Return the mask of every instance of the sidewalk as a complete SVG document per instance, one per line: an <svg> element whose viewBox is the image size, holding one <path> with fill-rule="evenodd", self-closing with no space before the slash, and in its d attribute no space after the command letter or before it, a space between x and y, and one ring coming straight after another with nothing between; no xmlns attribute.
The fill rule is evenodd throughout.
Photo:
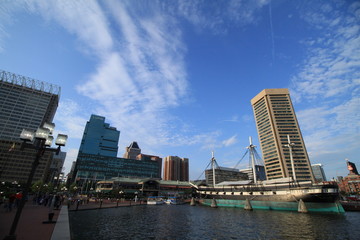
<svg viewBox="0 0 360 240"><path fill-rule="evenodd" d="M26 203L23 209L17 226L16 233L17 240L40 240L63 239L64 232L69 232L69 220L68 222L67 211L75 211L112 208L134 206L145 204L147 202L122 201L116 202L118 201L112 202L108 200L103 200L103 202L90 202L86 204L79 204L77 208L77 202L71 205L68 210L66 206L62 206L64 210L62 214L67 216L59 218L60 210L54 210L54 215L53 219L54 221L58 220L56 224L43 224L43 222L48 220L49 207L45 207L41 205L36 205L31 202ZM13 209L10 213L6 211L1 204L0 211L0 240L1 240L8 235L17 209ZM53 231L56 227L59 231Z"/></svg>
<svg viewBox="0 0 360 240"><path fill-rule="evenodd" d="M41 223L48 220L49 209L50 208L38 205L35 205L31 202L27 202L24 207L17 226L16 233L17 240L47 240L51 239L51 236L55 227L55 224L45 224ZM6 212L6 211L1 204L0 213L0 240L1 240L8 235L17 209L15 208L10 212ZM54 214L53 220L56 221L58 217L60 210L54 210L55 216Z"/></svg>

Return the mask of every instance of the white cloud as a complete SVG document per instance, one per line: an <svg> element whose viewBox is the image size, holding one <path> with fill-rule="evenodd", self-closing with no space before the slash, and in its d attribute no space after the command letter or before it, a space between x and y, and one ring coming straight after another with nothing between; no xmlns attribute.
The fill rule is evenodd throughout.
<svg viewBox="0 0 360 240"><path fill-rule="evenodd" d="M236 115L232 116L230 119L222 120L225 122L239 122L239 117Z"/></svg>
<svg viewBox="0 0 360 240"><path fill-rule="evenodd" d="M308 50L307 57L299 68L299 72L292 80L293 86L292 93L295 105L303 106L301 102L308 102L311 107L298 111L297 114L310 158L312 162L321 162L328 166L334 176L336 162L341 161L349 154L355 154L360 138L360 81L360 36L360 29L355 12L360 8L360 4L352 4L346 13L334 8L329 12L330 6L318 7L312 6L316 11L308 9L303 17L311 26L321 30L323 35L317 38L310 39L306 44Z"/></svg>
<svg viewBox="0 0 360 240"><path fill-rule="evenodd" d="M231 137L230 138L223 141L222 144L226 147L230 146L236 143L237 141L237 135L235 135Z"/></svg>
<svg viewBox="0 0 360 240"><path fill-rule="evenodd" d="M327 11L329 5L319 9L324 11L307 11L303 18L313 26L324 29L322 36L315 39L309 39L308 43L308 57L306 58L298 75L293 78L294 90L296 97L296 102L302 99L309 100L320 99L324 97L334 97L337 95L347 95L352 91L359 91L359 84L358 80L360 76L360 28L357 17L350 12L350 14L345 14L334 10L329 16ZM350 9L354 8L351 5Z"/></svg>
<svg viewBox="0 0 360 240"><path fill-rule="evenodd" d="M46 1L26 0L27 6L29 10L35 13L40 13L43 17L49 21L55 20L56 21L71 33L76 35L81 42L86 44L91 49L89 52L95 51L96 54L101 55L110 51L113 46L113 40L111 36L111 31L109 30L108 21L97 1L90 0L70 1L57 0L51 1Z"/></svg>
<svg viewBox="0 0 360 240"><path fill-rule="evenodd" d="M106 117L107 121L119 129L127 129L122 131L120 140L125 139L140 139L152 146L162 144L176 146L180 144L202 144L203 148L214 147L218 146L215 133L198 133L194 131L185 131L185 124L168 114L168 109L181 105L189 96L189 86L185 64L186 48L182 41L182 33L174 16L180 15L201 28L207 28L215 31L221 31L226 28L222 19L226 18L236 24L241 25L255 22L255 12L269 2L262 0L245 3L241 1L221 2L212 2L211 12L205 10L209 3L204 1L180 1L175 4L163 2L144 2L140 4L129 1L109 1L101 3L89 0L75 1L40 1L28 0L23 4L17 0L15 4L32 13L41 15L49 22L55 22L72 34L76 36L82 51L96 58L96 69L89 74L86 80L76 87L80 94L91 99L93 103L91 111ZM82 137L83 127L90 116L82 116L80 110L83 106L69 100L62 101L55 120L61 123L61 130L71 133L72 137L78 138ZM210 17L216 16L209 21Z"/></svg>
<svg viewBox="0 0 360 240"><path fill-rule="evenodd" d="M259 10L270 2L270 0L262 0L244 1L240 0L222 1L203 1L182 0L177 2L176 8L172 3L167 6L169 8L176 14L183 17L196 27L200 31L205 30L203 29L210 30L216 34L225 34L228 30L229 26L229 22L236 26L242 26L256 23L258 19L258 15L256 14Z"/></svg>
<svg viewBox="0 0 360 240"><path fill-rule="evenodd" d="M63 99L60 103L55 116L54 122L61 124L56 126L56 130L61 133L69 135L70 138L80 139L82 138L85 125L89 118L89 116L82 116L81 112L82 109L78 103L70 99Z"/></svg>

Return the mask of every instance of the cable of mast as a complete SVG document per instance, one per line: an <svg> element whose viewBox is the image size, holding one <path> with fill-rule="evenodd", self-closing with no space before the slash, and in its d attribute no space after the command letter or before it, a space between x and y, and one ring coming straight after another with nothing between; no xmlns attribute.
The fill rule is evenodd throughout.
<svg viewBox="0 0 360 240"><path fill-rule="evenodd" d="M234 168L234 169L237 168L237 167L244 158L248 152L250 150L247 149L245 153L242 157L237 163Z"/></svg>

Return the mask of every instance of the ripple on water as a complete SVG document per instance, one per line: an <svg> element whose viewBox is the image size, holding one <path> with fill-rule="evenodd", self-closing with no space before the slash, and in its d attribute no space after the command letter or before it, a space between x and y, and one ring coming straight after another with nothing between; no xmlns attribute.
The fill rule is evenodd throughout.
<svg viewBox="0 0 360 240"><path fill-rule="evenodd" d="M360 221L360 213L332 214L302 214L295 212L269 211L247 211L237 208L213 208L198 206L194 207L187 205L175 205L148 206L125 207L75 212L70 212L70 225L73 239L95 239L99 240L106 239L179 239L183 240L190 239L360 239L360 231L356 224Z"/></svg>

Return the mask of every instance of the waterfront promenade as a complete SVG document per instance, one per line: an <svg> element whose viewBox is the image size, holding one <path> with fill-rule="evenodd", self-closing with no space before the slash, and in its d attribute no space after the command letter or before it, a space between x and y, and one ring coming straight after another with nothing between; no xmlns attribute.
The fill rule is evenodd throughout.
<svg viewBox="0 0 360 240"><path fill-rule="evenodd" d="M68 209L67 205L63 205L60 210L54 210L54 215L53 220L58 222L51 224L44 224L43 222L48 220L49 208L41 205L34 204L29 201L24 207L16 231L17 240L30 240L34 239L41 240L50 240L70 239L70 229L68 215L68 211L74 211L91 210L103 208L111 208L133 206L144 204L144 202L116 201L103 200L101 204L100 201L81 204L77 205L76 200ZM0 240L7 236L9 232L16 212L16 208L9 212L6 211L1 204L0 215Z"/></svg>
<svg viewBox="0 0 360 240"><path fill-rule="evenodd" d="M54 229L55 224L43 224L43 221L48 221L49 208L44 206L27 203L24 207L17 226L16 232L17 240L36 239L42 240L43 239L50 239ZM6 211L1 204L0 217L0 238L1 240L8 235L16 213L17 208L13 208L11 212L6 212ZM60 210L55 210L53 220L57 220L60 212Z"/></svg>

